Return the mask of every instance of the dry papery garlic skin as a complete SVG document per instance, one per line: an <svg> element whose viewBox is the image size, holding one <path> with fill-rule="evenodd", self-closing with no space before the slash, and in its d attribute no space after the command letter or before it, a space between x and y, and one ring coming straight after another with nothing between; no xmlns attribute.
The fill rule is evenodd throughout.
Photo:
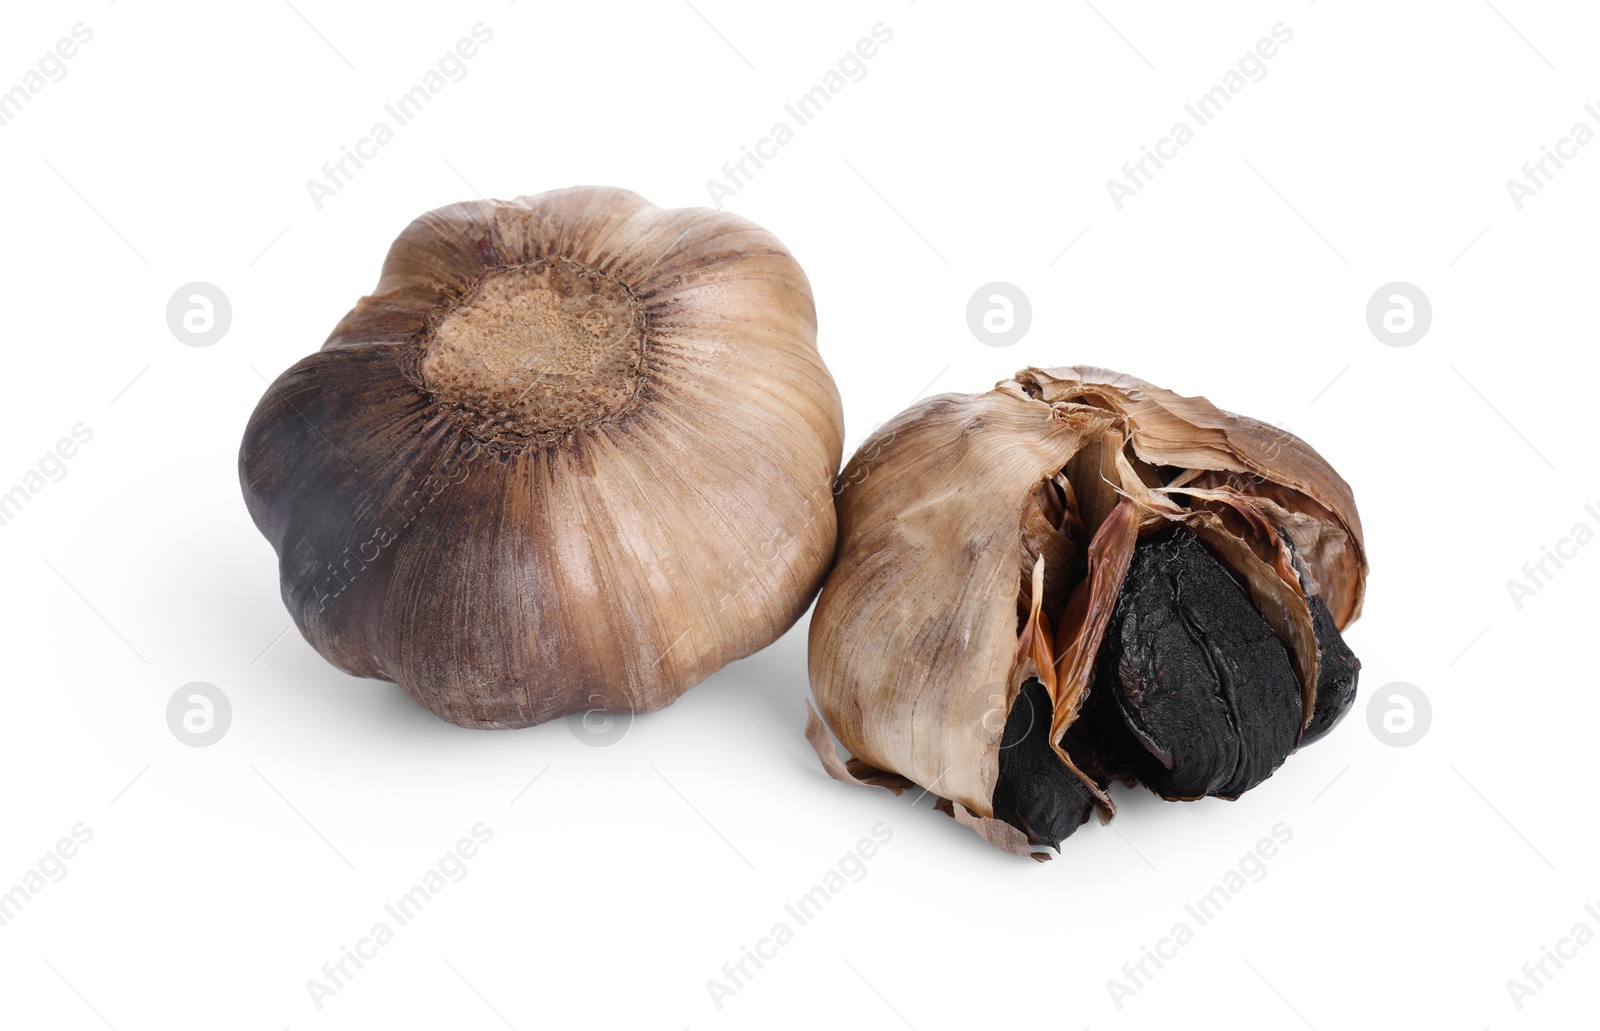
<svg viewBox="0 0 1600 1031"><path fill-rule="evenodd" d="M1367 571L1360 521L1349 485L1309 445L1283 430L1107 369L1026 369L985 394L929 397L884 425L864 443L838 478L839 550L811 621L809 666L817 708L806 731L827 770L838 779L899 789L917 784L941 797L940 807L999 847L1040 858L1095 813L1111 817L1110 782L1142 783L1166 798L1235 797L1269 777L1289 752L1331 730L1354 700L1359 664L1338 632L1359 616ZM854 758L843 764L826 734L829 727Z"/></svg>
<svg viewBox="0 0 1600 1031"><path fill-rule="evenodd" d="M514 200L465 202L427 213L407 227L390 249L377 288L342 320L322 348L277 377L250 418L240 453L240 478L249 512L279 556L282 596L299 630L326 659L349 674L395 681L433 713L465 727L520 727L587 710L642 712L660 708L722 666L772 643L806 611L832 558L836 527L831 488L843 447L841 398L816 348L816 316L808 281L794 258L769 232L736 215L704 209L663 210L626 190L582 186Z"/></svg>

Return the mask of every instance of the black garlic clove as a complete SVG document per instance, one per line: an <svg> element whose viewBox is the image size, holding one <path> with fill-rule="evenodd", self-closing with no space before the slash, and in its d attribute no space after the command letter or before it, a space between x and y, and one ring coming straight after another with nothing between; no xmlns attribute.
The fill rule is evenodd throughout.
<svg viewBox="0 0 1600 1031"><path fill-rule="evenodd" d="M1293 556L1300 586L1306 597L1318 653L1318 677L1313 711L1301 738L1302 746L1322 737L1342 720L1354 702L1361 663L1344 640L1338 626L1300 557L1289 534L1280 530L1280 538Z"/></svg>
<svg viewBox="0 0 1600 1031"><path fill-rule="evenodd" d="M1208 795L1233 798L1269 777L1297 745L1304 716L1302 689L1286 649L1256 607L1248 591L1192 531L1182 530L1138 543L1101 648L1087 717L1099 721L1100 763L1112 775L1135 778L1168 799L1193 799Z"/></svg>
<svg viewBox="0 0 1600 1031"><path fill-rule="evenodd" d="M1342 720L1354 703L1361 663L1345 642L1332 616L1318 594L1308 598L1318 652L1317 690L1312 717L1303 734L1301 744L1309 743L1322 737Z"/></svg>
<svg viewBox="0 0 1600 1031"><path fill-rule="evenodd" d="M1031 844L1047 844L1055 848L1087 820L1094 810L1094 799L1085 784L1058 756L1049 743L1052 709L1048 693L1038 678L1030 678L1023 683L1007 717L999 754L999 775L992 801L994 816L1026 833Z"/></svg>

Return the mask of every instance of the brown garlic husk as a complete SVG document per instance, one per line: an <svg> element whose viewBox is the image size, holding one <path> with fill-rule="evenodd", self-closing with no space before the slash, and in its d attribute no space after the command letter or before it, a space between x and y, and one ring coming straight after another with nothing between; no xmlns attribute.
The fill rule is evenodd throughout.
<svg viewBox="0 0 1600 1031"><path fill-rule="evenodd" d="M277 377L248 422L240 455L240 478L249 512L279 556L282 596L299 630L326 659L349 674L392 680L444 720L472 727L521 727L581 711L643 712L664 706L715 670L774 641L804 613L827 570L836 538L831 486L842 452L842 410L836 387L816 348L816 314L805 273L776 237L739 216L705 209L664 210L625 190L584 186L514 200L465 202L430 212L408 226L389 251L378 286L341 321L322 348Z"/></svg>
<svg viewBox="0 0 1600 1031"><path fill-rule="evenodd" d="M838 779L899 789L916 784L943 799L939 806L998 847L1039 858L1092 814L1112 816L1111 781L1142 782L1167 798L1232 797L1264 780L1292 749L1327 732L1352 703L1359 664L1338 633L1360 613L1367 568L1360 523L1350 486L1309 445L1285 431L1107 369L1074 367L1024 370L985 394L930 397L891 420L864 443L839 476L839 552L811 620L809 666L816 707L806 731L828 771ZM827 734L829 727L854 758L841 763Z"/></svg>

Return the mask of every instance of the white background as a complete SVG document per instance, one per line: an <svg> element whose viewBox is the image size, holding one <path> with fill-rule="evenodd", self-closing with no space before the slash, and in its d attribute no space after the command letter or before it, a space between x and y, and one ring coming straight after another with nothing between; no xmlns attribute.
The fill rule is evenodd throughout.
<svg viewBox="0 0 1600 1031"><path fill-rule="evenodd" d="M723 0L647 4L85 3L8 9L0 51L0 89L15 85L80 21L94 36L0 133L7 330L0 492L20 483L78 422L94 436L1 532L6 660L0 890L20 881L77 823L94 836L0 931L0 1024L93 1028L969 1027L1022 1021L1055 1027L1571 1027L1595 1010L1600 944L1585 945L1517 1008L1506 984L1583 922L1600 933L1593 797L1597 546L1584 547L1518 608L1506 585L1581 522L1600 529L1594 459L1594 250L1600 146L1587 146L1518 210L1506 186L1600 101L1592 48L1600 20L1573 3L1238 3L1221 14L1183 4L737 4ZM589 183L626 186L667 207L708 204L707 185L881 21L893 40L725 206L773 230L808 270L820 314L820 346L846 400L847 449L922 393L983 390L1024 365L1102 364L1288 427L1315 445L1355 486L1373 566L1365 615L1346 635L1365 665L1352 716L1241 801L1170 804L1127 790L1113 825L1088 824L1043 866L999 853L921 801L832 782L803 741L805 625L596 749L564 722L513 732L466 731L433 718L392 685L340 675L288 628L272 556L239 499L235 450L266 379L311 351L374 281L389 241L413 216L446 203ZM494 837L442 893L318 1010L306 987L479 821ZM1120 211L1105 187L1281 21L1294 39ZM480 21L494 39L320 211L306 187ZM894 834L854 881L718 1009L706 988L880 821ZM1034 322L1015 347L985 347L966 326L972 291L998 279L1027 291ZM193 680L216 684L232 702L232 728L211 747L186 746L167 727L168 697ZM226 291L234 321L214 347L187 347L167 329L167 298L197 279ZM1434 322L1416 345L1386 346L1366 326L1368 297L1397 279L1427 293ZM1415 684L1432 703L1432 726L1409 748L1387 745L1368 725L1367 703L1393 681ZM1185 912L1280 822L1293 839L1203 928ZM1118 1007L1107 984L1182 920L1195 937Z"/></svg>

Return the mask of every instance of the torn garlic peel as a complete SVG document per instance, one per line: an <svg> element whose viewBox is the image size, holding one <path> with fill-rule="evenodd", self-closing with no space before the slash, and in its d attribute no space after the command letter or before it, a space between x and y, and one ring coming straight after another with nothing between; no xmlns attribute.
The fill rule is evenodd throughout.
<svg viewBox="0 0 1600 1031"><path fill-rule="evenodd" d="M840 476L838 556L812 619L810 667L813 692L826 723L861 764L913 781L983 819L992 818L1002 730L1024 681L1037 676L1052 698L1051 747L1070 766L1063 742L1091 687L1097 655L1138 541L1183 525L1223 560L1287 650L1302 691L1303 727L1312 717L1318 673L1318 645L1307 595L1320 593L1338 628L1359 614L1366 572L1361 529L1349 486L1313 449L1287 432L1109 370L1075 367L1025 370L986 394L932 397L901 414L867 440ZM1042 591L1045 616L1057 616L1047 641L1040 641L1032 604ZM1097 806L1105 817L1112 811L1100 785ZM999 844L1003 829L983 834Z"/></svg>

